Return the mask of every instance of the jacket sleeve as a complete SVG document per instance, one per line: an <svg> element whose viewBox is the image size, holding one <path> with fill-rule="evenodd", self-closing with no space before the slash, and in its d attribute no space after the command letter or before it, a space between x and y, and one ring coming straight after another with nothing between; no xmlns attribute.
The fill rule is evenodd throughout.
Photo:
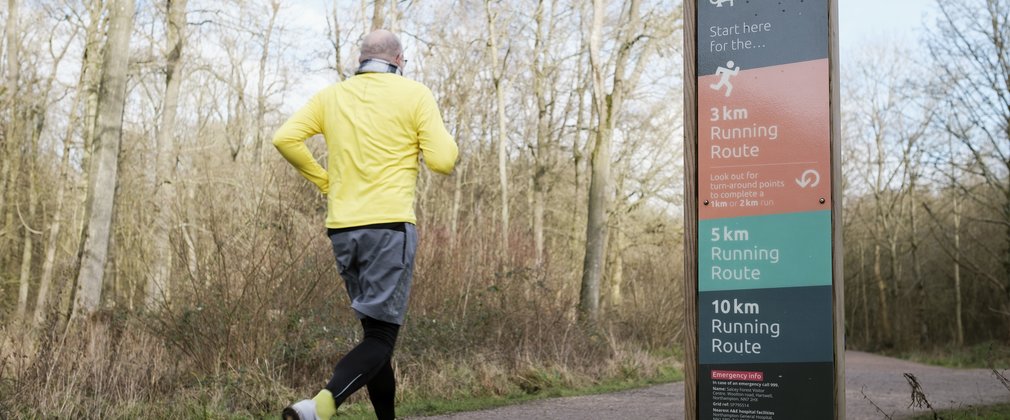
<svg viewBox="0 0 1010 420"><path fill-rule="evenodd" d="M276 132L273 138L273 144L284 158L299 171L301 175L316 185L324 195L328 193L329 182L326 170L318 163L305 144L306 140L314 135L322 133L322 108L320 96L322 92L313 97L306 105L292 115Z"/></svg>
<svg viewBox="0 0 1010 420"><path fill-rule="evenodd" d="M425 164L430 169L436 172L448 175L452 172L458 156L458 146L446 129L435 100L430 90L424 88L424 93L417 110L418 126L418 137Z"/></svg>

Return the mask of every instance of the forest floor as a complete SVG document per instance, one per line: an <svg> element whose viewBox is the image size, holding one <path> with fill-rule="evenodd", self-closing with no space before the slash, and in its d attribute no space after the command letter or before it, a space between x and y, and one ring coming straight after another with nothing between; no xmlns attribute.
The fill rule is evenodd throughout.
<svg viewBox="0 0 1010 420"><path fill-rule="evenodd" d="M848 351L846 355L846 418L856 420L883 419L903 419L917 414L928 413L930 409L910 407L911 389L903 374L910 373L916 377L929 403L936 409L957 408L991 405L1010 401L1010 393L988 369L957 369L932 366L861 352ZM684 386L683 381L616 393L551 399L481 411L460 413L422 418L427 420L538 419L615 419L659 418L678 419L683 418L684 406Z"/></svg>

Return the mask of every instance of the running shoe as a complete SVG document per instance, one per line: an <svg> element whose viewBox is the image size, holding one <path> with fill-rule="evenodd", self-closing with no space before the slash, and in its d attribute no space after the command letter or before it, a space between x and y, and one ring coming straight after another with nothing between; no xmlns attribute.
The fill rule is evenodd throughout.
<svg viewBox="0 0 1010 420"><path fill-rule="evenodd" d="M316 413L316 405L315 400L307 399L300 401L285 408L282 412L282 419L287 420L321 420Z"/></svg>

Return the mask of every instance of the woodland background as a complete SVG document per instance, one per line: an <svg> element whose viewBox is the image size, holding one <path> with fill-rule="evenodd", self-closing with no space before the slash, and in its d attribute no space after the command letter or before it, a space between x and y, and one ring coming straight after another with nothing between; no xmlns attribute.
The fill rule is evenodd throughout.
<svg viewBox="0 0 1010 420"><path fill-rule="evenodd" d="M438 1L354 0L326 2L326 15L309 12L302 2L273 0L8 0L0 15L0 104L0 414L57 417L263 415L319 389L339 355L360 338L324 234L324 199L270 147L273 131L318 88L353 75L360 38L374 27L397 31L406 46L406 75L431 87L462 153L450 178L421 172L416 206L421 240L410 312L395 355L402 400L445 400L468 396L503 396L598 384L674 379L680 366L683 306L682 9L680 3L658 0L450 0ZM938 1L925 37L910 44L883 42L856 52L841 71L847 347L875 351L1005 344L1010 335L1010 4L1007 0ZM317 138L308 143L322 161L326 150Z"/></svg>

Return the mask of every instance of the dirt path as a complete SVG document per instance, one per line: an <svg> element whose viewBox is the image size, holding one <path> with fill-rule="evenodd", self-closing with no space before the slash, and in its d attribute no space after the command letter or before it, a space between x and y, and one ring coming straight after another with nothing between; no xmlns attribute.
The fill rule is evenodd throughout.
<svg viewBox="0 0 1010 420"><path fill-rule="evenodd" d="M915 375L931 404L938 409L991 404L1010 401L1010 392L986 369L952 369L918 364L906 361L858 352L846 352L846 379L847 419L881 419L885 416L877 411L864 396L864 394L885 412L895 418L900 418L909 414L923 412L923 410L911 411L908 407L910 400L910 388L902 374L906 372Z"/></svg>
<svg viewBox="0 0 1010 420"><path fill-rule="evenodd" d="M915 375L934 408L943 408L991 404L1010 401L1010 394L988 371L980 369L952 369L930 366L859 352L848 352L846 356L846 418L854 420L885 419L884 415L872 406L863 394L895 420L923 410L909 410L910 389L902 374L907 372ZM556 419L615 420L648 419L683 419L683 383L673 383L610 394L551 399L490 410L422 418L429 420L474 420L497 419L524 420Z"/></svg>

